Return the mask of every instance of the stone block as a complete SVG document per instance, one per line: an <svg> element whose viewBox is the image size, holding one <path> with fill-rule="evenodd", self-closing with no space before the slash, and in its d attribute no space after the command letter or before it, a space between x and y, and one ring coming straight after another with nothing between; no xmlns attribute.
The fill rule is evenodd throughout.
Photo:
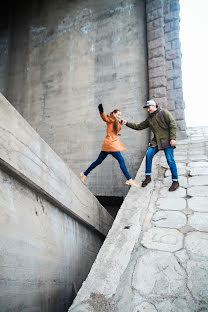
<svg viewBox="0 0 208 312"><path fill-rule="evenodd" d="M180 5L178 0L171 0L170 3L170 10L171 12L175 11L179 11L180 9ZM178 12L177 12L178 14L180 13Z"/></svg>
<svg viewBox="0 0 208 312"><path fill-rule="evenodd" d="M148 12L148 9L147 12L147 22L148 22L152 21L161 17L163 17L163 11L162 6L161 8L153 10L154 11Z"/></svg>
<svg viewBox="0 0 208 312"><path fill-rule="evenodd" d="M190 177L188 180L189 185L194 186L199 186L208 185L208 175L203 175L205 176L198 176Z"/></svg>
<svg viewBox="0 0 208 312"><path fill-rule="evenodd" d="M162 28L157 29L153 30L147 32L147 38L148 42L154 40L158 38L163 37L164 33Z"/></svg>
<svg viewBox="0 0 208 312"><path fill-rule="evenodd" d="M163 5L163 1L161 0L156 0L152 1L147 1L146 6L146 11L149 13L155 10L162 9Z"/></svg>
<svg viewBox="0 0 208 312"><path fill-rule="evenodd" d="M169 192L167 187L165 187L160 189L159 197L163 197L168 199L177 198L184 198L186 195L186 190L184 188L180 187L175 191L173 192Z"/></svg>
<svg viewBox="0 0 208 312"><path fill-rule="evenodd" d="M180 57L178 58L177 58L173 60L172 59L173 64L173 68L176 69L181 69L181 57Z"/></svg>
<svg viewBox="0 0 208 312"><path fill-rule="evenodd" d="M191 232L186 235L184 243L184 247L185 247L192 260L193 258L193 256L207 258L208 261L208 233L200 232Z"/></svg>
<svg viewBox="0 0 208 312"><path fill-rule="evenodd" d="M188 184L187 177L183 176L180 175L179 178L179 182L181 187L187 188L188 186ZM164 186L170 187L170 186L172 182L172 178L173 177L169 176L165 178L164 177L163 182Z"/></svg>
<svg viewBox="0 0 208 312"><path fill-rule="evenodd" d="M188 163L188 167L191 169L194 168L208 168L208 162L202 161L203 162L198 161L200 162L192 162Z"/></svg>
<svg viewBox="0 0 208 312"><path fill-rule="evenodd" d="M162 76L158 78L153 78L149 80L149 88L151 89L159 87L166 87L167 83L167 81L165 77Z"/></svg>
<svg viewBox="0 0 208 312"><path fill-rule="evenodd" d="M186 275L185 270L181 268L176 259L171 253L167 253L159 251L149 251L138 259L135 267L132 279L132 287L138 291L142 296L162 296L163 298L166 296L180 296L185 290L185 283Z"/></svg>
<svg viewBox="0 0 208 312"><path fill-rule="evenodd" d="M165 64L165 62L164 57L163 57L159 56L161 57L156 57L151 59L148 61L148 65L149 69L161 66L164 66Z"/></svg>
<svg viewBox="0 0 208 312"><path fill-rule="evenodd" d="M149 77L150 79L153 78L164 76L165 76L165 66L160 66L149 70Z"/></svg>
<svg viewBox="0 0 208 312"><path fill-rule="evenodd" d="M179 31L179 24L178 20L174 20L174 21L167 22L164 26L165 33L176 30Z"/></svg>
<svg viewBox="0 0 208 312"><path fill-rule="evenodd" d="M179 89L180 88L181 90L182 86L182 78L180 77L179 78L175 78L173 81L175 90L176 89Z"/></svg>
<svg viewBox="0 0 208 312"><path fill-rule="evenodd" d="M143 302L137 306L134 310L133 312L157 312L157 311L154 306L154 305L151 304L147 302Z"/></svg>
<svg viewBox="0 0 208 312"><path fill-rule="evenodd" d="M177 125L179 130L181 131L185 131L186 129L186 124L184 120L177 120Z"/></svg>
<svg viewBox="0 0 208 312"><path fill-rule="evenodd" d="M207 261L191 261L193 260L187 262L187 272L188 278L187 283L188 281L188 287L193 297L199 301L204 302L206 306L200 311L205 311L207 310L208 302L207 292L208 286L208 268Z"/></svg>
<svg viewBox="0 0 208 312"><path fill-rule="evenodd" d="M184 120L185 119L184 110L179 110L179 109L175 111L175 119L180 120Z"/></svg>
<svg viewBox="0 0 208 312"><path fill-rule="evenodd" d="M164 198L159 198L156 204L158 206L156 207L162 210L180 210L178 211L185 209L186 207L186 200L183 198L168 199Z"/></svg>
<svg viewBox="0 0 208 312"><path fill-rule="evenodd" d="M167 90L173 90L173 80L168 80L167 83Z"/></svg>
<svg viewBox="0 0 208 312"><path fill-rule="evenodd" d="M166 42L165 45L165 50L168 51L172 49L172 42Z"/></svg>
<svg viewBox="0 0 208 312"><path fill-rule="evenodd" d="M155 228L152 228L146 232L144 234L142 241L142 245L147 248L160 250L165 251L173 252L178 250L182 248L183 246L183 234L179 232L179 231L175 229L171 229L154 227Z"/></svg>
<svg viewBox="0 0 208 312"><path fill-rule="evenodd" d="M181 70L179 69L174 69L172 70L166 70L166 75L168 80L170 80L176 78L181 77Z"/></svg>
<svg viewBox="0 0 208 312"><path fill-rule="evenodd" d="M204 212L208 212L208 197L199 197L195 196L195 197L190 198L187 200L188 206L188 208L192 209L193 211Z"/></svg>
<svg viewBox="0 0 208 312"><path fill-rule="evenodd" d="M165 109L166 107L167 109L167 97L161 97L156 99L155 99L158 106L160 106L160 107Z"/></svg>
<svg viewBox="0 0 208 312"><path fill-rule="evenodd" d="M165 15L164 18L165 22L167 22L177 20L179 21L179 15L177 11L172 11L174 12L171 12Z"/></svg>
<svg viewBox="0 0 208 312"><path fill-rule="evenodd" d="M179 31L177 30L172 31L167 33L165 33L165 40L166 42L170 42L177 39L179 40Z"/></svg>
<svg viewBox="0 0 208 312"><path fill-rule="evenodd" d="M158 88L154 88L149 90L150 98L156 98L160 97L158 98L165 97L166 95L166 87L156 87Z"/></svg>
<svg viewBox="0 0 208 312"><path fill-rule="evenodd" d="M185 107L185 102L181 99L177 99L176 97L175 101L175 105L176 109L184 109Z"/></svg>
<svg viewBox="0 0 208 312"><path fill-rule="evenodd" d="M160 48L150 49L149 48L148 53L149 59L150 59L163 56L165 55L165 52L164 47L158 47Z"/></svg>
<svg viewBox="0 0 208 312"><path fill-rule="evenodd" d="M147 23L147 31L150 32L155 30L158 29L158 28L163 30L164 25L164 21L162 16L161 18L159 18Z"/></svg>
<svg viewBox="0 0 208 312"><path fill-rule="evenodd" d="M191 187L187 190L187 194L190 196L205 197L207 197L208 195L208 186L193 186Z"/></svg>
<svg viewBox="0 0 208 312"><path fill-rule="evenodd" d="M172 70L173 68L173 64L171 60L168 60L167 62L167 59L165 65L166 63L166 70Z"/></svg>
<svg viewBox="0 0 208 312"><path fill-rule="evenodd" d="M204 176L208 175L208 169L207 167L203 168L199 168L201 167L197 168L191 168L190 171L190 175L193 176L197 176L206 175ZM200 155L199 155L200 157L202 156Z"/></svg>
<svg viewBox="0 0 208 312"><path fill-rule="evenodd" d="M166 60L173 60L181 57L181 53L180 49L171 49L173 50L166 51Z"/></svg>
<svg viewBox="0 0 208 312"><path fill-rule="evenodd" d="M208 213L195 212L194 214L190 216L188 220L188 224L194 228L195 229L199 231L208 232Z"/></svg>
<svg viewBox="0 0 208 312"><path fill-rule="evenodd" d="M152 219L152 223L156 226L160 227L180 229L182 227L186 225L186 216L182 212L174 211L159 211L155 213Z"/></svg>
<svg viewBox="0 0 208 312"><path fill-rule="evenodd" d="M158 38L154 40L148 41L148 47L150 50L153 49L161 47L164 47L165 43L164 38L162 37L160 38Z"/></svg>

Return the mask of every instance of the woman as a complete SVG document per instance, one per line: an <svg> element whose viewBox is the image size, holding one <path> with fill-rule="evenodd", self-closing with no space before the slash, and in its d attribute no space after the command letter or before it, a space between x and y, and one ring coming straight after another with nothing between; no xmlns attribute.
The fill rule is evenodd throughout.
<svg viewBox="0 0 208 312"><path fill-rule="evenodd" d="M81 173L81 178L83 183L85 183L88 174L97 166L101 164L106 157L110 154L115 158L118 160L121 169L126 178L127 179L126 184L133 186L138 187L138 186L131 177L126 167L124 158L123 157L121 153L121 151L127 150L126 149L126 148L119 139L118 134L122 127L121 124L120 119L121 115L121 111L117 109L110 113L110 116L106 116L106 114L104 113L102 104L99 104L98 108L100 113L101 118L107 123L107 135L102 145L101 151L96 161L92 163L88 169L83 173Z"/></svg>

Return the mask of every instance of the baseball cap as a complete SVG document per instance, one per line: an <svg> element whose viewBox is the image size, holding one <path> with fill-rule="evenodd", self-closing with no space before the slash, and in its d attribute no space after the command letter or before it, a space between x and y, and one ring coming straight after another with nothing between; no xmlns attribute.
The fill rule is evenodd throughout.
<svg viewBox="0 0 208 312"><path fill-rule="evenodd" d="M145 105L145 106L142 107L145 108L146 108L146 107L154 105L157 106L157 105L154 100L148 100Z"/></svg>

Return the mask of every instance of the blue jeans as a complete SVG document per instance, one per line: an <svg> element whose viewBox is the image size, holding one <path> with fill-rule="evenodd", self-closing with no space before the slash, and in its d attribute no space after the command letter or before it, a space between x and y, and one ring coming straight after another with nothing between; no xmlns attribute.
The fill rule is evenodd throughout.
<svg viewBox="0 0 208 312"><path fill-rule="evenodd" d="M174 153L173 155L174 149L174 147L169 147L164 149L165 155L172 174L172 181L178 181L178 177L177 168L174 158ZM158 147L149 147L149 148L146 154L146 167L145 174L147 175L151 175L152 164L152 160L154 156L158 151Z"/></svg>
<svg viewBox="0 0 208 312"><path fill-rule="evenodd" d="M93 162L90 166L84 173L85 176L87 176L90 172L92 170L97 166L101 164L106 157L110 154L115 158L118 160L120 167L127 180L130 180L131 178L130 174L129 174L127 169L126 166L125 161L121 153L119 152L109 152L101 151L96 161Z"/></svg>

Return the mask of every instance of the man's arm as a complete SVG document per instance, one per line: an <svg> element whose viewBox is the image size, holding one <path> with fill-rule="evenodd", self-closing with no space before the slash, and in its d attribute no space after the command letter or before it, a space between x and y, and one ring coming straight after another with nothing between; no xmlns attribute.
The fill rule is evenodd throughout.
<svg viewBox="0 0 208 312"><path fill-rule="evenodd" d="M126 126L135 130L141 130L145 129L149 127L149 124L147 120L144 121L138 124L129 122L126 123Z"/></svg>
<svg viewBox="0 0 208 312"><path fill-rule="evenodd" d="M170 138L170 140L176 140L177 125L175 120L174 119L172 115L169 111L165 111L164 113L164 117L166 122L169 126Z"/></svg>

